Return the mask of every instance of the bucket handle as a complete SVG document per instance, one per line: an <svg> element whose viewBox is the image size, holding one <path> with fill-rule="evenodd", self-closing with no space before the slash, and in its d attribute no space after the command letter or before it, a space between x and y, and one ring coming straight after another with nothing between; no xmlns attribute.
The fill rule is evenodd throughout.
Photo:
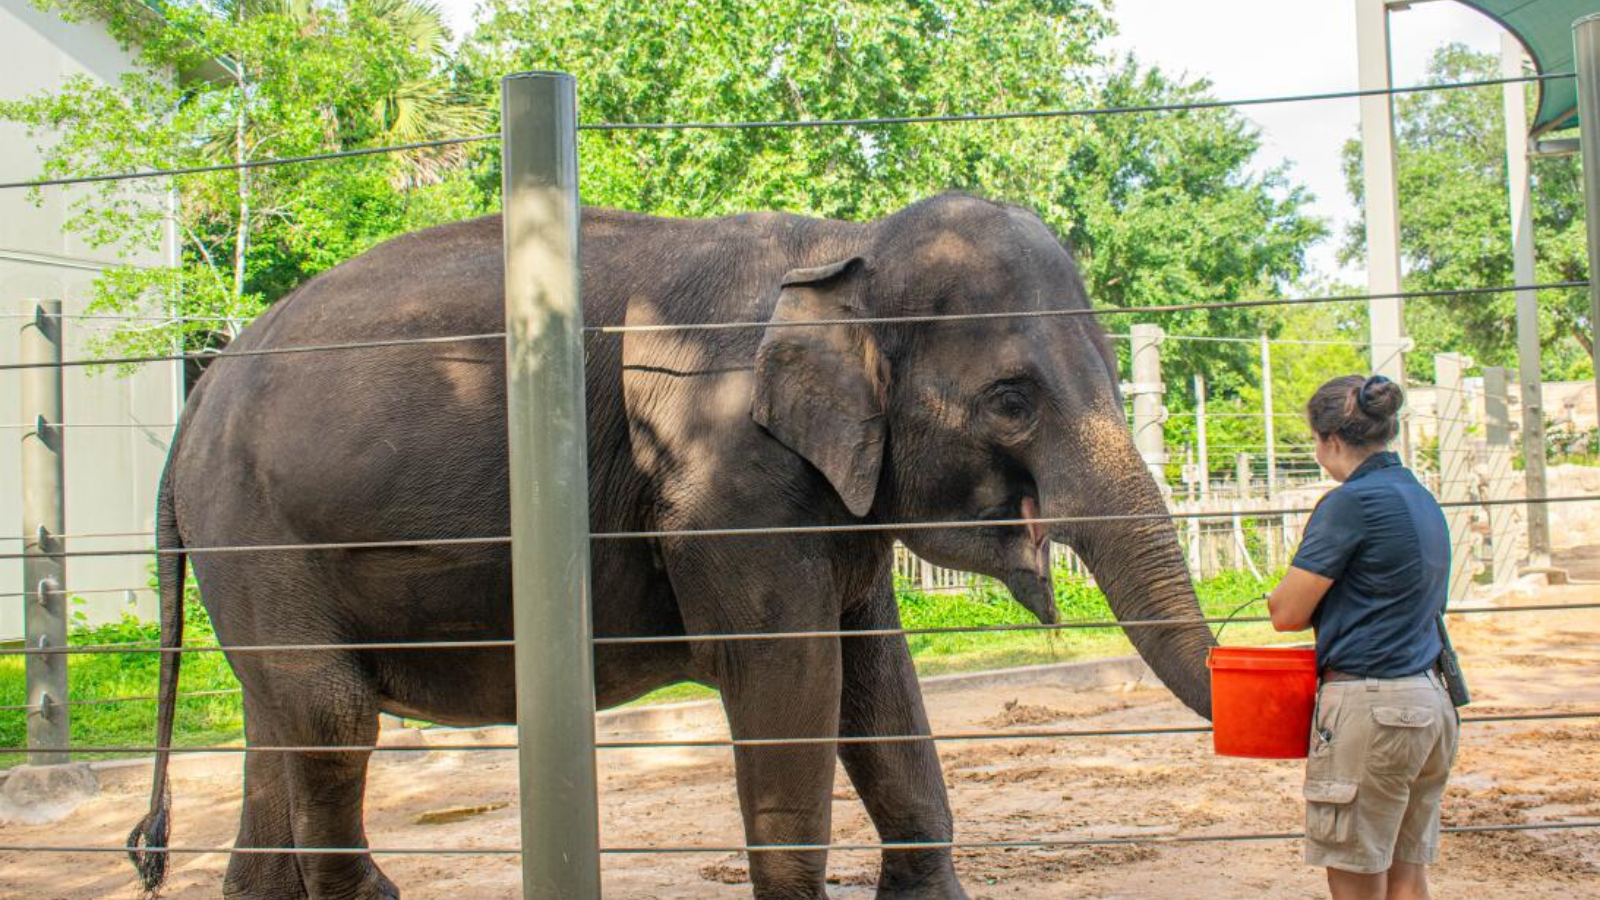
<svg viewBox="0 0 1600 900"><path fill-rule="evenodd" d="M1252 597L1233 609L1225 618L1221 625L1219 625L1214 633L1214 639L1220 643L1220 635L1238 614L1251 605L1259 601L1263 601L1267 599L1267 594L1262 594L1257 596Z"/></svg>

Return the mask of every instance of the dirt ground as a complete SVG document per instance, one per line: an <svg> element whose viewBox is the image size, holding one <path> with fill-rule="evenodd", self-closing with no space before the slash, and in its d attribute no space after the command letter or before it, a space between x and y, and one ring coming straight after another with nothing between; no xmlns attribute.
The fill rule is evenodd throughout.
<svg viewBox="0 0 1600 900"><path fill-rule="evenodd" d="M1221 759L1211 755L1208 735L946 743L940 749L961 839L984 840L1299 831L1299 763ZM1312 898L1322 896L1320 873L1301 865L1297 840L1250 843L960 851L956 865L973 898ZM1600 818L1600 729L1593 720L1464 726L1460 759L1446 802L1445 821L1456 824L1518 823ZM378 753L368 789L368 829L373 847L508 847L517 843L515 758L508 752ZM1510 613L1457 619L1455 637L1470 665L1476 701L1469 715L1600 708L1600 611ZM742 840L728 750L602 751L602 841L609 846L735 844ZM1577 830L1446 836L1434 880L1440 898L1600 897L1600 831ZM1120 728L1197 722L1159 687L1128 686L1088 691L1039 686L942 693L929 699L935 731ZM747 898L744 859L732 853L606 857L605 892L611 898ZM134 898L128 863L115 854L0 854L0 897ZM232 839L240 794L236 758L189 759L176 767L174 845L225 847ZM379 860L408 898L514 898L518 864L513 856L395 857ZM64 821L49 826L0 828L0 844L117 845L146 804L146 768L110 778L102 793ZM226 856L180 856L164 896L177 900L218 896ZM877 863L871 853L840 852L829 861L832 896L870 898ZM834 796L835 842L871 842L876 836L842 772ZM1509 597L1506 605L1600 601L1600 585L1574 585Z"/></svg>
<svg viewBox="0 0 1600 900"><path fill-rule="evenodd" d="M1300 831L1300 763L1220 759L1211 754L1208 735L944 743L939 748L961 840L1121 837ZM957 867L971 896L980 898L1315 898L1324 896L1321 873L1302 865L1298 840L1244 843L957 851ZM1445 803L1446 824L1532 823L1600 818L1600 725L1593 718L1560 721L1463 726L1460 758ZM375 754L368 792L367 825L373 847L513 847L518 840L515 756L504 752L431 751ZM1476 698L1467 716L1600 709L1600 610L1514 613L1457 617L1452 625ZM714 749L601 752L602 843L610 847L742 843L729 751ZM1433 881L1439 898L1600 898L1600 830L1445 835ZM944 692L928 699L935 732L1124 728L1199 723L1161 688L1133 684L1087 692L1040 685ZM607 898L748 898L745 860L735 853L607 856L603 861ZM0 853L0 898L135 898L131 868L119 854ZM225 847L234 839L240 792L239 759L224 756L184 760L175 766L174 846ZM148 767L107 774L101 795L52 826L0 826L0 845L118 846L147 803ZM514 855L458 857L388 856L379 862L409 900L517 897L518 871ZM1586 505L1552 507L1558 559L1577 578L1600 579L1600 521ZM177 900L218 897L226 855L179 855L164 896ZM877 866L874 853L838 852L830 859L830 894L837 898L870 898ZM834 795L834 842L873 842L877 837L841 770ZM1503 595L1497 606L1600 601L1600 581ZM479 733L482 740L509 740L508 729ZM430 739L460 743L470 735L447 732Z"/></svg>

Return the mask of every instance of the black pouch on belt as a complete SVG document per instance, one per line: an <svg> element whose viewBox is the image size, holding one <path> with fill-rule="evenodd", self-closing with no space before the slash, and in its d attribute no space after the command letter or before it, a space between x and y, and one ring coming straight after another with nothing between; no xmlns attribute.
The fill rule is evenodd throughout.
<svg viewBox="0 0 1600 900"><path fill-rule="evenodd" d="M1461 670L1458 659L1441 615L1436 621L1442 647L1437 663L1437 667L1453 705L1459 708L1471 703L1470 693Z"/></svg>

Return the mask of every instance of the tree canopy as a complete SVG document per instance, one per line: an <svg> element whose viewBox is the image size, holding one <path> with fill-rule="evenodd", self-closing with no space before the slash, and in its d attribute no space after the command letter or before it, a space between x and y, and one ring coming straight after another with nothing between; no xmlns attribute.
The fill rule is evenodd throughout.
<svg viewBox="0 0 1600 900"><path fill-rule="evenodd" d="M50 94L0 105L0 115L37 128L51 175L245 161L494 129L501 75L533 68L574 72L584 122L665 122L823 119L1135 106L1210 98L1210 86L1106 53L1111 14L1096 0L849 2L821 6L797 0L663 0L641 3L487 1L473 33L452 50L434 11L420 0L180 0L155 19L118 0L46 0L68 15L98 15L137 52L139 72L111 85L77 80ZM1304 252L1325 230L1304 211L1307 195L1280 170L1258 168L1259 135L1246 119L1229 109L890 126L584 132L580 142L581 183L585 202L665 215L706 216L761 208L856 219L880 216L940 190L959 189L1031 206L1074 247L1095 302L1133 306L1279 296L1303 276ZM72 227L110 246L152 241L163 215L151 195L177 185L184 265L171 271L114 270L103 280L102 307L121 311L143 298L177 312L244 319L320 271L398 232L498 208L498 146L488 142L467 150L412 153L109 185L80 202ZM1169 344L1173 382L1206 370L1221 397L1252 383L1253 348L1225 342ZM1169 333L1253 335L1278 329L1283 318L1247 308L1164 315ZM146 328L117 335L125 350L170 346L171 333ZM226 75L172 80L209 63ZM1126 331L1126 317L1109 317L1109 331Z"/></svg>
<svg viewBox="0 0 1600 900"><path fill-rule="evenodd" d="M1455 289L1513 284L1502 95L1499 86L1399 95L1395 105L1401 244L1405 290ZM1418 346L1411 365L1414 375L1428 381L1434 352L1463 351L1484 365L1516 366L1515 295L1496 293L1407 301L1406 328ZM1542 283L1584 280L1587 271L1580 159L1571 157L1533 159L1531 170L1537 280ZM1591 370L1587 292L1581 288L1539 292L1545 378L1586 378ZM1498 78L1498 58L1454 43L1437 50L1429 65L1428 84ZM1343 149L1347 188L1358 204L1362 198L1360 142L1352 138ZM1346 233L1342 252L1346 260L1362 258L1366 239L1359 221Z"/></svg>

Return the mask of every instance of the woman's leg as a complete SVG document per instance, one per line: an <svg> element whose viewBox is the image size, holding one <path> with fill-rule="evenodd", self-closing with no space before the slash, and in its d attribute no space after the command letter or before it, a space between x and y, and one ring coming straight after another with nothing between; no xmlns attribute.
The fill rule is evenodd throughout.
<svg viewBox="0 0 1600 900"><path fill-rule="evenodd" d="M1429 894L1426 865L1396 861L1387 873L1387 891L1386 900L1428 900Z"/></svg>
<svg viewBox="0 0 1600 900"><path fill-rule="evenodd" d="M1388 888L1388 873L1357 873L1329 867L1326 871L1332 900L1387 900L1386 895Z"/></svg>

